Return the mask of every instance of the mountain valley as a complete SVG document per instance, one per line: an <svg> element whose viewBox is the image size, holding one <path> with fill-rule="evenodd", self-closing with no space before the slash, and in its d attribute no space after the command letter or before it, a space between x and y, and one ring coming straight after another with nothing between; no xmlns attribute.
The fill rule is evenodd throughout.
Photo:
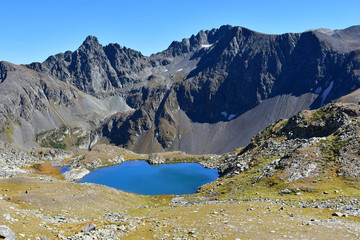
<svg viewBox="0 0 360 240"><path fill-rule="evenodd" d="M51 56L43 62L24 65L0 62L0 227L0 239L171 239L360 239L360 25L341 30L320 29L277 35L263 34L245 28L226 25L172 43L165 51L148 56L117 44L101 45L96 37L90 35L77 50ZM126 192L98 184L75 182L94 169L120 164L130 160L144 160L153 165L192 162L218 171L220 177L215 181L201 186L195 194L146 196Z"/></svg>

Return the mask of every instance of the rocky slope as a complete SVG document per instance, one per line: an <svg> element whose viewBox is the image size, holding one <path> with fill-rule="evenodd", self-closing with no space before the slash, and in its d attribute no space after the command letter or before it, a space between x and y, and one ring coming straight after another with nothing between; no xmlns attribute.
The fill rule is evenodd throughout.
<svg viewBox="0 0 360 240"><path fill-rule="evenodd" d="M260 193L268 196L287 195L295 197L305 195L311 198L321 198L329 194L334 198L348 194L352 196L359 194L360 186L360 156L359 152L360 132L360 108L359 101L360 91L358 90L317 110L307 111L302 111L288 120L281 120L267 128L253 138L251 143L246 147L220 158L216 165L224 179L201 190L208 194L212 194L226 199L235 197L241 194L247 197ZM360 205L353 208L349 207L349 213L360 216ZM341 209L346 211L347 206Z"/></svg>
<svg viewBox="0 0 360 240"><path fill-rule="evenodd" d="M0 102L1 134L1 138L12 145L22 147L30 147L51 142L50 146L54 147L59 145L66 140L69 147L85 145L83 147L87 149L89 134L92 128L98 124L104 117L116 112L122 111L131 110L120 96L110 96L106 98L100 99L85 93L73 86L63 82L47 74L34 71L24 66L20 66L5 62L0 62L0 68L4 77L0 85L0 91L1 97ZM47 141L43 141L43 136L51 136Z"/></svg>
<svg viewBox="0 0 360 240"><path fill-rule="evenodd" d="M359 150L360 126L360 89L318 109L302 111L287 120L283 119L268 127L253 138L250 144L233 152L220 155L207 155L191 156L178 152L140 155L118 147L98 144L92 150L80 155L65 151L43 148L39 149L19 150L6 145L0 147L0 166L5 166L0 168L0 207L1 211L0 226L0 236L14 236L18 239L34 238L39 239L86 239L90 238L123 239L161 239L184 238L205 239L268 238L292 238L296 239L315 238L337 239L341 238L356 239L360 237L360 158ZM69 174L61 175L57 166L70 165L75 169L92 169L109 165L117 164L130 159L147 159L155 164L159 162L183 162L188 161L199 162L205 166L218 169L221 175L216 181L203 186L197 194L180 196L143 196L124 192L101 185L84 183L80 184L63 178Z"/></svg>
<svg viewBox="0 0 360 240"><path fill-rule="evenodd" d="M67 126L71 135L75 128L86 132L78 138L87 140L77 145L87 146L100 139L140 152L156 152L166 150L180 150L192 153L221 153L231 151L238 146L245 146L258 131L282 118L287 118L301 110L319 107L360 87L359 26L334 31L322 29L293 34L271 35L263 34L241 27L223 26L218 29L203 31L179 42L174 42L164 51L147 57L138 52L116 44L102 46L95 37L89 36L76 51L61 53L50 57L42 63L33 63L26 66L17 66L2 62L0 67L1 77L0 89L8 96L12 84L22 85L22 81L32 81L42 89L35 92L44 92L44 83L51 96L41 102L58 102L62 112L43 103L42 108L50 114L40 118L46 120L42 130L52 130L48 122L54 121L53 127ZM30 99L35 97L30 83L21 89L15 88L16 92L3 103L3 118L10 115L10 122L4 126L3 138L8 139L12 132L17 132L16 138L26 135L25 139L13 145L34 145L33 140L41 131L36 125L39 100L24 101L19 98ZM39 142L60 146L76 145L77 136L72 140L54 136L53 131L44 135L53 137L47 140L41 136ZM23 114L18 109L28 108ZM59 122L57 115L64 119ZM9 108L20 113L12 113ZM38 93L40 100L44 96ZM81 99L86 99L84 104Z"/></svg>

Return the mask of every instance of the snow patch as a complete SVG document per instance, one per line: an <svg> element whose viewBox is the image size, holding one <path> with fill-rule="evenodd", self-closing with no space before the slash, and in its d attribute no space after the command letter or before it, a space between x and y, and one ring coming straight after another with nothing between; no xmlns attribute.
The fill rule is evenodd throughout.
<svg viewBox="0 0 360 240"><path fill-rule="evenodd" d="M334 82L335 81L331 81L330 85L325 89L321 97L322 99L321 104L321 108L323 105L323 104L325 101L333 86Z"/></svg>
<svg viewBox="0 0 360 240"><path fill-rule="evenodd" d="M223 117L225 118L229 121L235 118L236 116L236 114L229 114L225 111L221 112L221 115L225 116Z"/></svg>
<svg viewBox="0 0 360 240"><path fill-rule="evenodd" d="M335 31L328 29L324 28L321 28L316 30L317 31L324 34L331 36L335 34Z"/></svg>
<svg viewBox="0 0 360 240"><path fill-rule="evenodd" d="M322 91L322 87L320 87L322 86L318 87L315 91L316 94L318 94Z"/></svg>
<svg viewBox="0 0 360 240"><path fill-rule="evenodd" d="M166 72L169 70L167 69L165 70L163 71Z"/></svg>
<svg viewBox="0 0 360 240"><path fill-rule="evenodd" d="M209 48L214 44L203 44L199 47L204 48Z"/></svg>
<svg viewBox="0 0 360 240"><path fill-rule="evenodd" d="M183 70L182 68L180 69L178 69L177 72L179 72Z"/></svg>
<svg viewBox="0 0 360 240"><path fill-rule="evenodd" d="M236 117L236 114L230 114L228 117L228 119L229 121Z"/></svg>

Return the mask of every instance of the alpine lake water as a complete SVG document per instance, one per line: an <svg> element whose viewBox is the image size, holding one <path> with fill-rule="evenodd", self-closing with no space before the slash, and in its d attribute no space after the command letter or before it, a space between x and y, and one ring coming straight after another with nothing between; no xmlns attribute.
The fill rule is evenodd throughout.
<svg viewBox="0 0 360 240"><path fill-rule="evenodd" d="M109 167L100 168L91 172L78 182L82 183L86 182L100 184L115 188L123 191L146 195L173 195L192 194L196 192L201 185L212 182L218 178L218 171L215 169L208 169L196 163L183 163L175 164L151 165L145 161L127 161L121 164Z"/></svg>

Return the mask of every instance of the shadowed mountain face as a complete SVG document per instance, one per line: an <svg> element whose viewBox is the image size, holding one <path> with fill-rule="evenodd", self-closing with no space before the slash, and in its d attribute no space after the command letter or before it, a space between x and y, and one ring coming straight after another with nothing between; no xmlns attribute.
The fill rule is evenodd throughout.
<svg viewBox="0 0 360 240"><path fill-rule="evenodd" d="M223 26L218 29L203 31L179 42L174 42L164 51L147 57L138 52L116 44L101 46L95 37L89 36L76 51L63 53L52 56L42 63L32 63L25 67L13 66L18 73L29 72L36 83L49 91L54 89L46 82L50 81L59 86L67 86L61 91L55 91L52 98L45 99L50 105L54 102L53 98L59 99L78 92L90 99L101 103L102 113L96 115L98 107L91 107L93 114L91 127L85 119L83 126L79 117L78 126L89 132L89 147L95 139L106 138L111 142L139 152L150 152L168 150L181 150L191 153L222 153L247 144L254 134L281 118L287 118L301 110L319 107L360 87L360 25L336 31L322 29L296 34L266 35L239 27ZM3 62L0 66L0 88L4 89L4 82L9 81L9 65ZM59 107L67 109L80 103L77 97L72 97L70 101L59 103ZM34 105L33 100L28 103L10 101L3 104L4 108L13 106ZM61 124L74 128L70 117ZM35 111L29 109L27 122L31 122ZM79 115L86 114L85 108L77 108ZM26 76L22 78L12 77L14 82L30 78ZM25 118L19 113L11 121ZM43 110L54 112L51 108L44 106ZM9 116L5 111L1 116ZM117 99L119 107L115 108ZM25 90L28 95L32 92ZM53 119L50 115L46 119ZM87 107L93 106L90 102Z"/></svg>

